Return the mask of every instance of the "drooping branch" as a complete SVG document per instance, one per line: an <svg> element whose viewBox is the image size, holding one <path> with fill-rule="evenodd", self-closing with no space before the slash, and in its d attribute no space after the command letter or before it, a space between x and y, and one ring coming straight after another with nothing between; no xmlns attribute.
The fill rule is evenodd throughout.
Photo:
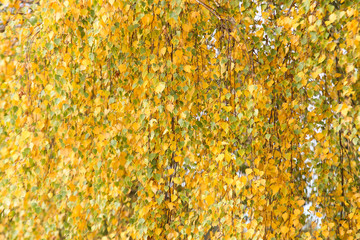
<svg viewBox="0 0 360 240"><path fill-rule="evenodd" d="M197 2L208 10L220 20L222 20L222 18L219 13L218 13L212 8L206 4L199 0L196 0L196 2Z"/></svg>

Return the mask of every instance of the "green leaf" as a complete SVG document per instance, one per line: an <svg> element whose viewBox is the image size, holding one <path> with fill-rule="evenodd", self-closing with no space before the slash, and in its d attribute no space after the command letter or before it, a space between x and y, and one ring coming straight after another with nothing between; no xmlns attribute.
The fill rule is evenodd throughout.
<svg viewBox="0 0 360 240"><path fill-rule="evenodd" d="M29 18L29 22L32 23L30 24L34 26L37 22L38 20L36 16L32 16Z"/></svg>

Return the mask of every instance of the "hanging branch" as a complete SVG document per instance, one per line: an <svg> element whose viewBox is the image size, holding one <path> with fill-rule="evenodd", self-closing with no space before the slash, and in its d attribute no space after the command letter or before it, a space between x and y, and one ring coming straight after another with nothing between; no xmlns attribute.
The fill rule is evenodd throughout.
<svg viewBox="0 0 360 240"><path fill-rule="evenodd" d="M215 15L221 22L222 18L219 13L218 13L212 8L206 4L199 0L196 0L196 2L197 2L208 10L214 15Z"/></svg>

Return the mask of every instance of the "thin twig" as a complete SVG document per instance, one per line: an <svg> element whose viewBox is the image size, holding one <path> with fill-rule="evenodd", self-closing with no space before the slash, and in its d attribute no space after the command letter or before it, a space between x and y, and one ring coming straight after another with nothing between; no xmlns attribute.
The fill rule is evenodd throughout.
<svg viewBox="0 0 360 240"><path fill-rule="evenodd" d="M222 20L222 17L212 8L206 4L199 0L196 0L196 2L197 2L208 10L220 20Z"/></svg>

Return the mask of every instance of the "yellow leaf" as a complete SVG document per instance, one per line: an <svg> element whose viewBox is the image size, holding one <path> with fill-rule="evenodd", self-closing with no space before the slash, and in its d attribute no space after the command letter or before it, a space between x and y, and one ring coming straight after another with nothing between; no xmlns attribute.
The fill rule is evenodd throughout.
<svg viewBox="0 0 360 240"><path fill-rule="evenodd" d="M348 112L350 111L352 107L347 105L345 102L343 105L342 103L342 107L340 111L343 116L347 116Z"/></svg>
<svg viewBox="0 0 360 240"><path fill-rule="evenodd" d="M158 192L158 188L153 182L152 180L151 182L150 185L151 183L150 187L153 193L156 194L157 190Z"/></svg>
<svg viewBox="0 0 360 240"><path fill-rule="evenodd" d="M190 73L191 71L191 66L190 65L187 65L184 67L184 71Z"/></svg>
<svg viewBox="0 0 360 240"><path fill-rule="evenodd" d="M164 143L163 145L163 149L165 150L170 146L168 144ZM163 133L163 135L164 135L169 132L168 128L166 128Z"/></svg>
<svg viewBox="0 0 360 240"><path fill-rule="evenodd" d="M155 230L155 234L158 236L160 236L160 235L162 231L162 229L160 228L158 228Z"/></svg>
<svg viewBox="0 0 360 240"><path fill-rule="evenodd" d="M226 122L220 122L219 124L223 130L227 133L228 132L229 124Z"/></svg>
<svg viewBox="0 0 360 240"><path fill-rule="evenodd" d="M325 60L326 56L324 54L322 55L321 56L318 61L320 63L321 63Z"/></svg>
<svg viewBox="0 0 360 240"><path fill-rule="evenodd" d="M320 212L316 212L316 216L320 218L323 216Z"/></svg>
<svg viewBox="0 0 360 240"><path fill-rule="evenodd" d="M172 175L175 171L175 170L171 168L171 169L168 170L168 175Z"/></svg>
<svg viewBox="0 0 360 240"><path fill-rule="evenodd" d="M327 45L329 46L327 46L330 51L334 51L335 48L337 44L335 43L337 42L331 42L331 43Z"/></svg>
<svg viewBox="0 0 360 240"><path fill-rule="evenodd" d="M311 15L307 18L309 19L309 23L312 24L314 21L315 23L316 17L312 15Z"/></svg>
<svg viewBox="0 0 360 240"><path fill-rule="evenodd" d="M32 134L28 131L26 130L22 132L21 137L22 140L25 140Z"/></svg>
<svg viewBox="0 0 360 240"><path fill-rule="evenodd" d="M232 158L231 154L227 151L225 153L225 159L228 163Z"/></svg>
<svg viewBox="0 0 360 240"><path fill-rule="evenodd" d="M171 211L174 207L175 204L170 202L167 202L167 205L170 210ZM176 195L173 195L172 197L173 199L173 196L176 196ZM176 200L171 200L174 201ZM176 198L177 198L178 197L176 197Z"/></svg>
<svg viewBox="0 0 360 240"><path fill-rule="evenodd" d="M355 10L352 8L348 8L346 12L347 16L350 17L354 14Z"/></svg>
<svg viewBox="0 0 360 240"><path fill-rule="evenodd" d="M157 122L157 120L153 118L153 120L152 118L149 122L149 124L152 128Z"/></svg>
<svg viewBox="0 0 360 240"><path fill-rule="evenodd" d="M140 126L139 122L136 122L132 124L132 126L133 130L137 131L140 127Z"/></svg>
<svg viewBox="0 0 360 240"><path fill-rule="evenodd" d="M174 202L175 202L178 197L176 196L178 195L172 194L171 197L171 201Z"/></svg>
<svg viewBox="0 0 360 240"><path fill-rule="evenodd" d="M246 233L245 234L246 239L252 239L252 238L254 234L254 229L248 229Z"/></svg>
<svg viewBox="0 0 360 240"><path fill-rule="evenodd" d="M322 70L323 69L320 68L316 69L316 71L312 73L312 78L314 78L314 79L318 77L321 72L322 74Z"/></svg>
<svg viewBox="0 0 360 240"><path fill-rule="evenodd" d="M45 91L48 95L53 89L53 86L50 84L49 84L45 87Z"/></svg>
<svg viewBox="0 0 360 240"><path fill-rule="evenodd" d="M248 89L251 94L253 93L255 89L255 85L249 85Z"/></svg>
<svg viewBox="0 0 360 240"><path fill-rule="evenodd" d="M166 105L166 109L170 112L173 112L174 108L174 104L172 103L170 103Z"/></svg>
<svg viewBox="0 0 360 240"><path fill-rule="evenodd" d="M139 213L140 217L141 217L145 216L148 212L149 211L149 207L147 206L142 207L139 211Z"/></svg>
<svg viewBox="0 0 360 240"><path fill-rule="evenodd" d="M179 234L178 233L174 231L175 232L169 232L171 233L167 234L167 239L171 240L169 239L173 240L171 239L177 239L177 238Z"/></svg>
<svg viewBox="0 0 360 240"><path fill-rule="evenodd" d="M160 82L157 86L155 90L156 93L161 93L165 88L165 83L164 82Z"/></svg>
<svg viewBox="0 0 360 240"><path fill-rule="evenodd" d="M124 73L125 72L127 68L125 64L121 64L119 67L119 71L122 73Z"/></svg>
<svg viewBox="0 0 360 240"><path fill-rule="evenodd" d="M217 162L218 160L218 162L223 160L225 156L224 154L219 154L216 159Z"/></svg>
<svg viewBox="0 0 360 240"><path fill-rule="evenodd" d="M148 14L146 14L142 19L143 24L146 25L150 24L152 20L152 15Z"/></svg>
<svg viewBox="0 0 360 240"><path fill-rule="evenodd" d="M237 41L241 40L240 39L238 35L238 33L237 35L235 31L233 31L229 34Z"/></svg>
<svg viewBox="0 0 360 240"><path fill-rule="evenodd" d="M19 97L18 93L17 95L16 93L13 98L14 101L17 102L20 100Z"/></svg>
<svg viewBox="0 0 360 240"><path fill-rule="evenodd" d="M76 217L80 216L82 209L81 205L80 204L76 206L73 211L73 216Z"/></svg>
<svg viewBox="0 0 360 240"><path fill-rule="evenodd" d="M281 232L285 234L289 231L289 228L286 226L282 226L281 228Z"/></svg>
<svg viewBox="0 0 360 240"><path fill-rule="evenodd" d="M346 68L346 72L348 73L354 70L354 65L352 64L348 65Z"/></svg>
<svg viewBox="0 0 360 240"><path fill-rule="evenodd" d="M280 185L275 184L270 187L272 189L273 193L273 195L277 194L280 188Z"/></svg>
<svg viewBox="0 0 360 240"><path fill-rule="evenodd" d="M212 205L213 204L215 200L213 196L210 194L205 198L207 199L205 199L207 204L210 205Z"/></svg>
<svg viewBox="0 0 360 240"><path fill-rule="evenodd" d="M101 109L101 107L96 107L94 111L94 115L96 116L100 113Z"/></svg>
<svg viewBox="0 0 360 240"><path fill-rule="evenodd" d="M81 219L78 224L79 230L82 230L80 231L84 230L87 225L86 223L87 223L85 219Z"/></svg>
<svg viewBox="0 0 360 240"><path fill-rule="evenodd" d="M225 112L228 112L232 111L232 107L230 106L226 106L223 108L227 111Z"/></svg>
<svg viewBox="0 0 360 240"><path fill-rule="evenodd" d="M247 175L249 175L254 171L250 168L247 168L245 171Z"/></svg>
<svg viewBox="0 0 360 240"><path fill-rule="evenodd" d="M274 81L272 80L271 80L266 84L270 87L273 85Z"/></svg>
<svg viewBox="0 0 360 240"><path fill-rule="evenodd" d="M166 47L164 47L160 50L160 54L163 55L166 53Z"/></svg>
<svg viewBox="0 0 360 240"><path fill-rule="evenodd" d="M333 23L336 19L337 17L335 13L334 13L330 15L329 18L330 23Z"/></svg>
<svg viewBox="0 0 360 240"><path fill-rule="evenodd" d="M234 180L231 178L225 178L225 180L228 185L232 185L232 184Z"/></svg>
<svg viewBox="0 0 360 240"><path fill-rule="evenodd" d="M190 24L185 24L183 25L183 29L186 33L187 32L191 31L192 27L192 25Z"/></svg>
<svg viewBox="0 0 360 240"><path fill-rule="evenodd" d="M69 198L70 203L71 202L75 202L77 198L75 197L77 196L71 195Z"/></svg>
<svg viewBox="0 0 360 240"><path fill-rule="evenodd" d="M244 184L247 182L247 178L245 176L241 176L240 178L240 182Z"/></svg>
<svg viewBox="0 0 360 240"><path fill-rule="evenodd" d="M179 184L183 183L182 182L181 178L177 177L176 176L173 180L174 183L179 185Z"/></svg>
<svg viewBox="0 0 360 240"><path fill-rule="evenodd" d="M175 57L174 61L177 62L178 62L182 61L183 53L184 52L180 50L176 50L175 53Z"/></svg>

